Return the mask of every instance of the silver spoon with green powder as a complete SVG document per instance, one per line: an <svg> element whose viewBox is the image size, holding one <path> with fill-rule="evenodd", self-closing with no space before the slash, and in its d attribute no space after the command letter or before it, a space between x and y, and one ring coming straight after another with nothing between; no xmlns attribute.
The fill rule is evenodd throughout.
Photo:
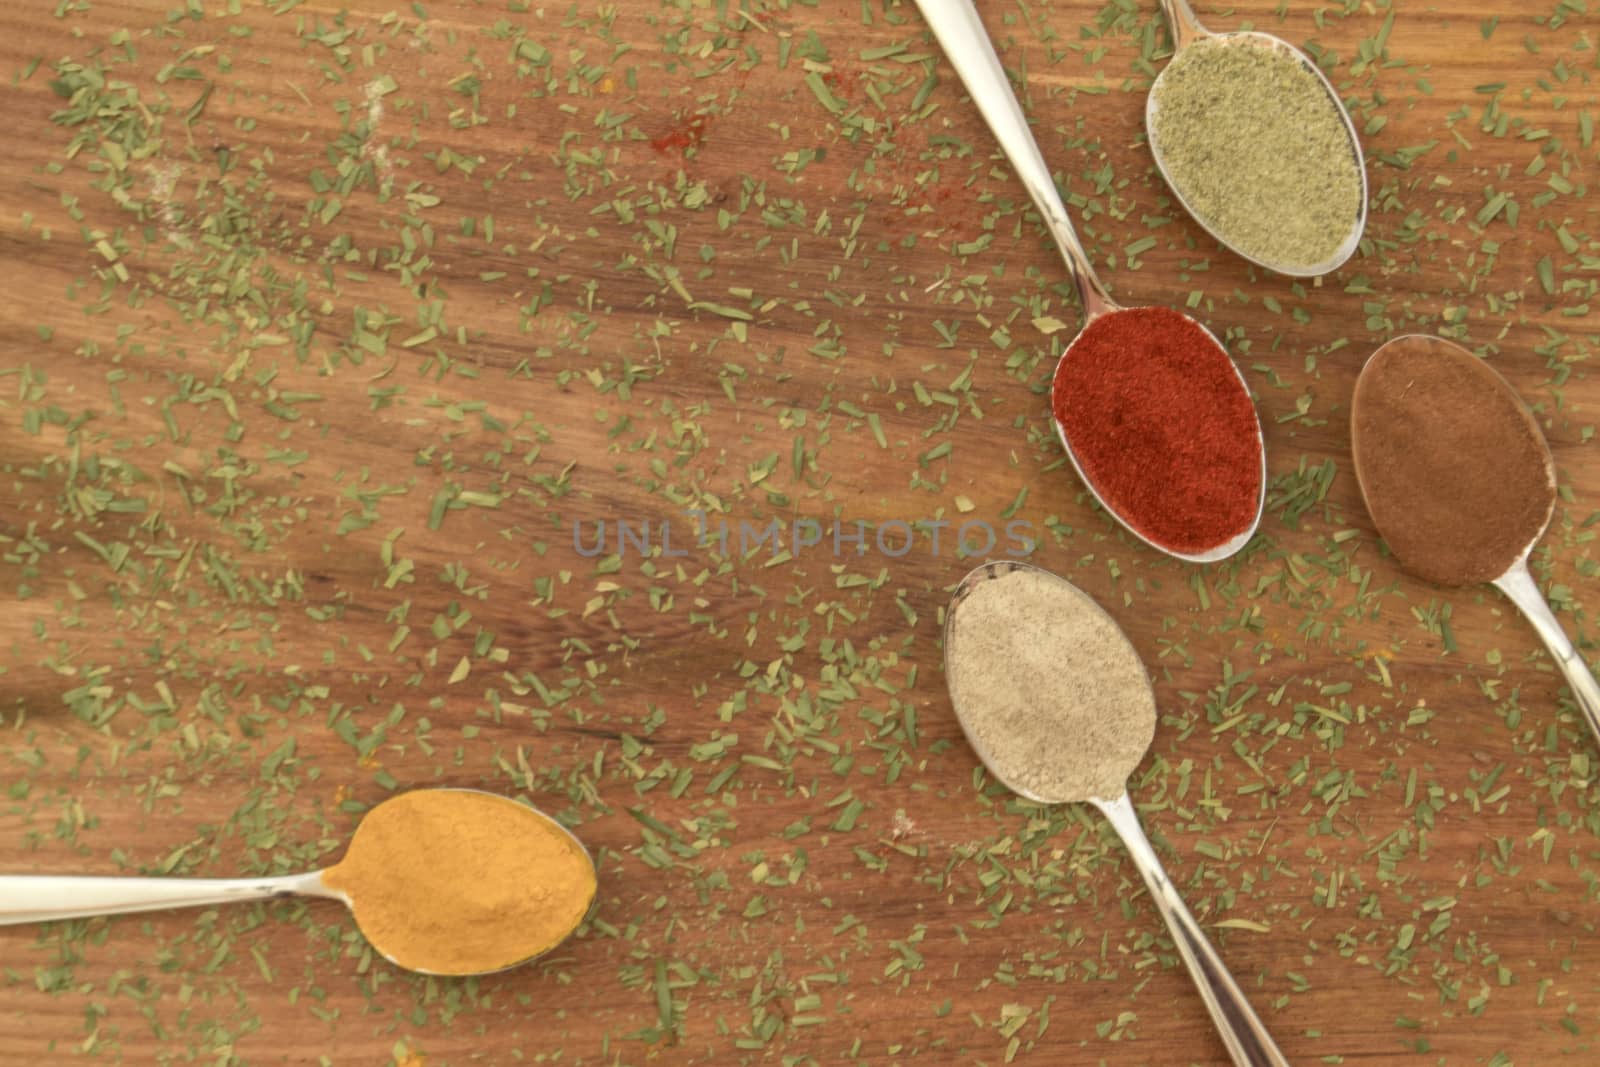
<svg viewBox="0 0 1600 1067"><path fill-rule="evenodd" d="M1156 717L1154 695L1142 659L1117 624L1089 596L1064 579L1032 565L1009 561L982 564L958 583L946 613L944 631L946 681L962 731L989 773L1021 796L1040 803L1088 802L1105 814L1134 861L1200 993L1232 1060L1241 1067L1287 1067L1287 1061L1178 893L1142 830L1125 785L1153 739Z"/></svg>
<svg viewBox="0 0 1600 1067"><path fill-rule="evenodd" d="M1152 85L1146 104L1146 131L1157 166L1184 207L1212 236L1244 258L1286 276L1308 277L1326 274L1342 265L1358 247L1367 218L1368 194L1363 155L1357 133L1337 92L1310 58L1280 38L1257 32L1214 34L1203 28L1187 0L1161 0L1174 40L1174 56Z"/></svg>

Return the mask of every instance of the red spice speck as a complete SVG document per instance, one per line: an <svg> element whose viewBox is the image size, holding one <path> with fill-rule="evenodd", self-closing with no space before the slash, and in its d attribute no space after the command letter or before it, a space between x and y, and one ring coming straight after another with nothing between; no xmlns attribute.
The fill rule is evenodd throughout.
<svg viewBox="0 0 1600 1067"><path fill-rule="evenodd" d="M836 65L831 69L822 73L821 78L827 86L843 99L847 99L849 95L860 88L870 74L868 70L851 66Z"/></svg>
<svg viewBox="0 0 1600 1067"><path fill-rule="evenodd" d="M1182 553L1200 553L1218 547L1247 530L1254 518L1262 486L1261 451L1255 410L1227 355L1199 325L1171 308L1145 307L1112 312L1093 321L1068 350L1057 369L1052 388L1053 410L1088 481L1123 521L1152 542Z"/></svg>
<svg viewBox="0 0 1600 1067"><path fill-rule="evenodd" d="M702 142L709 116L703 113L697 113L684 120L678 122L670 129L661 135L651 140L651 146L659 153L664 154L672 150L682 153Z"/></svg>

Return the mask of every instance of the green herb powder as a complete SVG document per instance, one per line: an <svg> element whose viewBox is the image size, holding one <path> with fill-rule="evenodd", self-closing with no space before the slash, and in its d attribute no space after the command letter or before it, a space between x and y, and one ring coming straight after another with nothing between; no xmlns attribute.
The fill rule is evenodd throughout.
<svg viewBox="0 0 1600 1067"><path fill-rule="evenodd" d="M1228 244L1253 259L1291 270L1310 271L1334 257L1357 223L1361 210L1362 180L1347 127L1322 81L1296 57L1247 37L1202 39L1179 51L1157 82L1148 116L1150 144L1190 212Z"/></svg>

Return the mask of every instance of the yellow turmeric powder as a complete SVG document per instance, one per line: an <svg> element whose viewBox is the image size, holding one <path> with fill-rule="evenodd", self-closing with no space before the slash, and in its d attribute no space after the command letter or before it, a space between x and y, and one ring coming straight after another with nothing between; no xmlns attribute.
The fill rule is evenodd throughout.
<svg viewBox="0 0 1600 1067"><path fill-rule="evenodd" d="M591 859L568 832L546 816L509 798L471 790L427 789L400 794L374 807L360 824L342 861L323 872L323 884L348 896L357 924L370 944L396 964L412 970L441 975L461 975L498 970L531 958L557 945L584 919L596 894L597 878Z"/></svg>

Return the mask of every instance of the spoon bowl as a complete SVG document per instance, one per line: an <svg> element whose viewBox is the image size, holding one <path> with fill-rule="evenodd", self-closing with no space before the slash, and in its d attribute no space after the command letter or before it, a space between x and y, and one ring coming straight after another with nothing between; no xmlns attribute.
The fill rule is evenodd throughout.
<svg viewBox="0 0 1600 1067"><path fill-rule="evenodd" d="M0 926L302 896L336 899L356 912L356 903L348 892L329 886L323 877L337 867L299 874L260 878L216 879L159 877L20 875L0 875ZM395 959L369 937L374 950L397 966L424 974L458 977L493 974L524 965L559 946L594 909L596 880L591 879L591 891L581 917L550 945L529 956L495 968L475 971L442 971L407 965ZM560 832L594 873L593 857L575 835L547 814L531 806L519 805L548 823L548 828ZM516 803L498 794L466 789L439 789L426 792L470 793Z"/></svg>
<svg viewBox="0 0 1600 1067"><path fill-rule="evenodd" d="M1266 450L1259 418L1255 420L1255 439L1259 458L1258 487L1254 513L1247 527L1232 537L1213 547L1195 552L1182 551L1152 539L1124 516L1121 511L1103 496L1095 481L1089 476L1061 420L1053 415L1052 425L1074 471L1098 504L1128 532L1148 546L1186 563L1205 564L1222 561L1238 553L1254 536L1263 517L1267 483ZM1216 348L1239 383L1240 388L1248 396L1248 384L1220 341L1202 324L1185 314L1185 319L1200 329ZM1060 378L1074 348L1085 336L1081 332L1067 347L1059 358L1053 376L1053 381ZM1103 314L1115 314L1128 310L1111 305Z"/></svg>
<svg viewBox="0 0 1600 1067"><path fill-rule="evenodd" d="M1426 334L1396 336L1377 348L1363 365L1353 392L1350 421L1352 463L1368 510L1393 553L1410 573L1440 585L1469 585L1492 580L1519 558L1526 558L1549 526L1557 498L1555 466L1542 432L1514 389L1490 365L1455 343ZM1494 500L1499 509L1477 520L1485 500ZM1471 400L1471 412L1458 412L1457 406Z"/></svg>
<svg viewBox="0 0 1600 1067"><path fill-rule="evenodd" d="M1084 313L1084 329L1102 316L1128 311L1113 300L1095 271L1073 228L1052 177L972 0L915 0L926 21L951 62L1041 216L1071 276ZM1074 470L1106 512L1147 545L1180 560L1195 563L1215 562L1233 555L1247 544L1258 528L1264 504L1266 460L1259 415L1251 403L1251 411L1261 463L1257 505L1251 525L1221 543L1195 551L1179 551L1145 536L1108 500L1090 478L1059 419L1052 420ZM1181 312L1174 312L1203 330L1232 370L1244 397L1250 397L1247 384L1225 349L1204 326ZM1059 359L1055 372L1058 378L1073 347L1084 337L1081 331Z"/></svg>
<svg viewBox="0 0 1600 1067"><path fill-rule="evenodd" d="M1200 40L1223 41L1241 46L1265 48L1295 60L1318 81L1341 121L1360 183L1359 209L1344 238L1333 252L1314 263L1300 264L1271 261L1243 248L1199 211L1174 176L1156 131L1159 111L1159 89L1173 67L1170 61L1155 79L1146 98L1145 124L1149 146L1162 178L1191 217L1216 240L1242 258L1274 272L1291 277L1315 277L1332 272L1345 263L1359 246L1369 213L1369 192L1363 152L1357 130L1341 98L1322 70L1304 52L1276 36L1256 31L1213 33L1205 29L1186 0L1160 0L1168 19L1174 46L1173 61L1186 48Z"/></svg>
<svg viewBox="0 0 1600 1067"><path fill-rule="evenodd" d="M1154 699L1147 670L1115 622L1085 593L1058 575L1019 561L993 561L976 567L955 586L944 620L945 673L955 715L967 740L991 776L1021 796L1037 803L1089 802L1105 816L1125 845L1174 941L1231 1058L1240 1067L1287 1067L1286 1059L1179 894L1142 829L1125 783L1146 751L1154 726ZM1075 612L1096 622L1102 634L1120 638L1123 646L1116 655L1108 653L1101 666L1106 674L1123 674L1124 694L1142 694L1146 702L1116 709L1121 728L1146 732L1111 738L1111 745L1099 753L1105 763L1089 772L1073 765L1065 776L1037 775L1035 764L1051 761L1051 753L1030 749L1022 764L1011 766L985 743L985 732L975 725L982 704L991 724L1004 727L1007 702L991 688L966 683L958 663L966 656L988 654L999 644L1018 691L1031 698L1043 688L1033 674L1041 661L1052 675L1069 669L1071 648L1041 649L1038 642L1049 629L1029 633L1029 623L1049 612L1039 598L1072 606ZM994 581L1028 582L1032 586L1030 610L1019 610L1019 619L1004 621L998 639L990 630L979 633L969 647L957 623L980 590ZM1072 713L1063 712L1059 697L1030 710L1050 722L1052 736L1067 736L1067 730L1095 737L1082 715L1083 695L1070 693L1081 707ZM1116 779L1105 797L1091 784ZM1017 654L1026 648L1046 658L1030 662ZM1027 784L1028 780L1059 783L1048 787ZM977 627L987 621L980 607Z"/></svg>

